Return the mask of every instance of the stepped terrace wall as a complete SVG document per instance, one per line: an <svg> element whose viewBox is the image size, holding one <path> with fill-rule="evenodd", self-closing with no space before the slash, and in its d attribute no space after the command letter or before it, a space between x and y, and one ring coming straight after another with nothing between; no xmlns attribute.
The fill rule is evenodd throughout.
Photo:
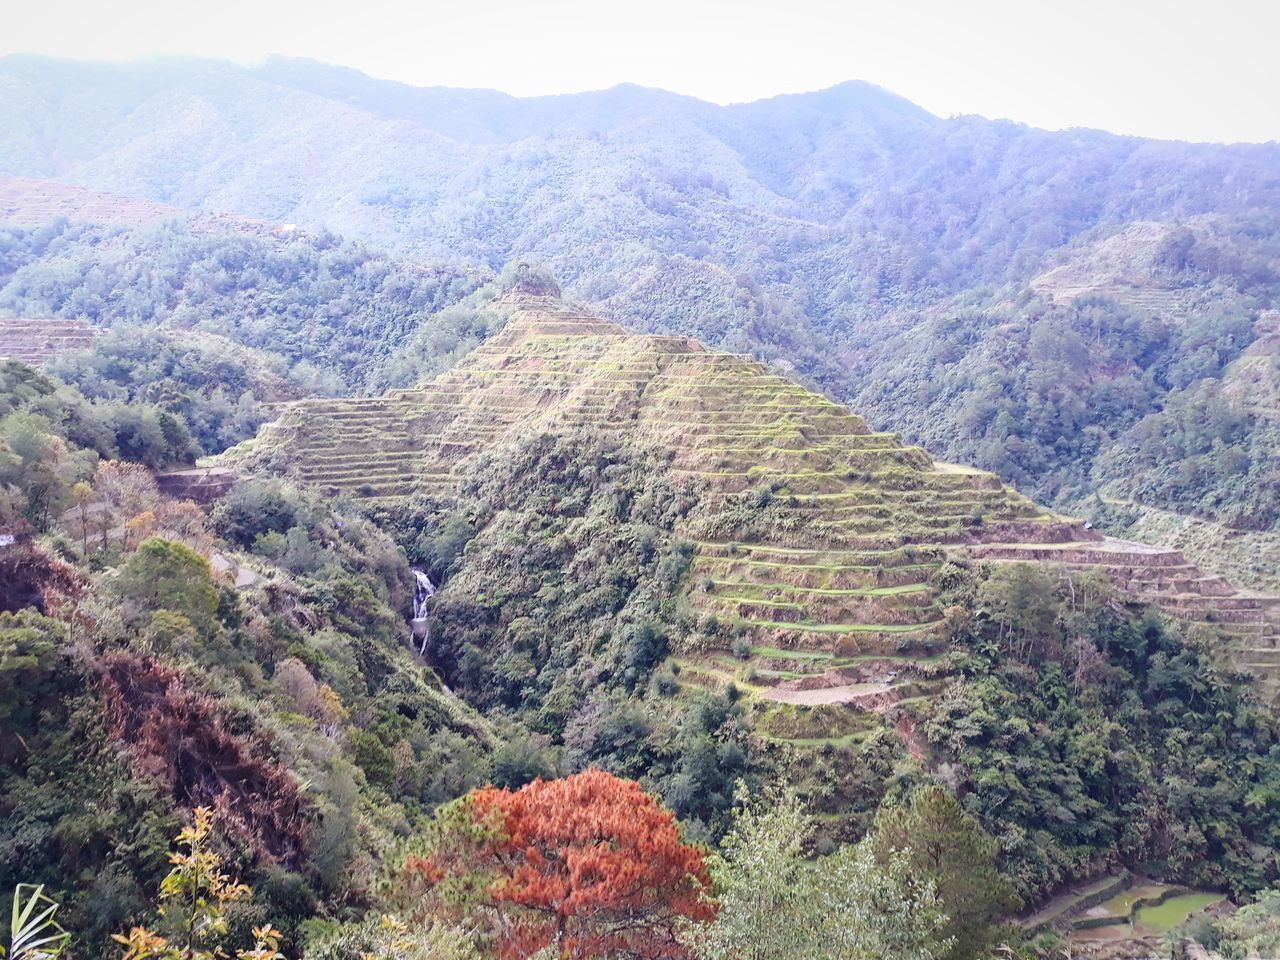
<svg viewBox="0 0 1280 960"><path fill-rule="evenodd" d="M89 347L100 333L89 325L88 321L21 318L0 318L0 361L12 359L34 366L39 365L61 353Z"/></svg>
<svg viewBox="0 0 1280 960"><path fill-rule="evenodd" d="M927 658L935 654L945 619L930 579L951 552L996 562L1033 562L1104 570L1122 588L1190 624L1227 635L1229 653L1274 692L1280 675L1276 600L1242 593L1221 578L1206 576L1175 551L1104 539L1078 521L1047 513L987 472L941 463L892 434L877 433L847 408L770 372L751 359L709 351L687 338L637 335L547 297L516 296L503 303L511 318L504 329L451 371L423 385L376 398L312 399L285 405L259 436L251 457L331 493L377 504L423 494L448 501L471 458L523 432L586 429L617 433L667 451L672 472L700 478L710 493L681 534L694 544L690 600L697 612L735 627L755 648L820 652L841 657Z"/></svg>

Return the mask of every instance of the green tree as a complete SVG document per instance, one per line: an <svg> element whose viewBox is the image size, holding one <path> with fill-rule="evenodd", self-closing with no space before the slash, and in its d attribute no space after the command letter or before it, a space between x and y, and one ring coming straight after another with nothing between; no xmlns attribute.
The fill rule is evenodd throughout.
<svg viewBox="0 0 1280 960"><path fill-rule="evenodd" d="M65 626L60 622L41 615L32 609L14 613L0 612L0 728L8 734L27 735L38 730L42 715L51 709L52 704L76 686L76 677L61 649L65 642ZM10 744L6 743L0 747L0 761L10 753ZM17 752L22 748L14 743L12 751Z"/></svg>
<svg viewBox="0 0 1280 960"><path fill-rule="evenodd" d="M947 919L931 882L915 876L905 853L897 851L881 864L867 843L843 847L832 855L809 863L803 853L813 833L813 822L800 799L788 791L741 804L719 854L709 858L713 894L720 908L713 924L686 929L685 939L697 960L874 960L928 960L945 955L953 944L942 932Z"/></svg>
<svg viewBox="0 0 1280 960"><path fill-rule="evenodd" d="M0 419L0 486L11 485L17 488L25 498L24 510L26 518L40 531L48 529L53 517L69 503L71 489L77 481L85 478L92 470L92 454L71 446L43 416L18 411Z"/></svg>
<svg viewBox="0 0 1280 960"><path fill-rule="evenodd" d="M918 787L904 804L883 806L877 815L869 841L878 862L888 864L896 853L904 852L914 874L933 883L949 921L943 930L955 941L949 956L955 960L976 957L992 944L997 918L1017 905L1017 898L997 867L998 844L946 789L937 784Z"/></svg>
<svg viewBox="0 0 1280 960"><path fill-rule="evenodd" d="M185 545L155 537L144 541L122 566L115 587L122 599L148 615L138 619L149 621L149 614L159 610L168 610L180 614L205 633L209 631L218 603L218 595L207 560Z"/></svg>
<svg viewBox="0 0 1280 960"><path fill-rule="evenodd" d="M1217 946L1218 952L1227 960L1244 960L1251 957L1271 957L1280 956L1280 889L1270 889L1262 893L1256 901L1243 907L1233 915L1218 922L1220 940Z"/></svg>
<svg viewBox="0 0 1280 960"><path fill-rule="evenodd" d="M1055 649L1060 646L1061 638L1057 623L1059 610L1056 584L1051 574L1040 567L1022 563L999 565L980 586L978 597L979 607L999 629L998 639L1013 656L1025 662L1033 659L1047 649Z"/></svg>

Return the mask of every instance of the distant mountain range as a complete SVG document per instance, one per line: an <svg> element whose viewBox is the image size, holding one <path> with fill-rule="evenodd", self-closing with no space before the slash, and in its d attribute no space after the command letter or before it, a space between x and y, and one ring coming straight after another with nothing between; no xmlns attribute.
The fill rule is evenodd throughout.
<svg viewBox="0 0 1280 960"><path fill-rule="evenodd" d="M819 327L840 331L896 308L921 305L975 285L1031 279L1049 255L1087 232L1139 219L1178 220L1204 213L1233 214L1280 207L1280 145L1215 146L1160 142L1085 130L1055 133L974 117L941 119L877 87L853 82L820 92L723 107L656 90L626 85L596 93L520 99L490 91L418 89L311 62L276 59L254 69L201 60L104 66L13 56L0 61L0 116L7 125L0 172L65 180L185 208L318 225L419 255L500 265L515 257L541 258L579 295L663 322L678 316L671 294L687 294L716 308L704 323L718 340L737 328L749 333L761 308L803 311Z"/></svg>
<svg viewBox="0 0 1280 960"><path fill-rule="evenodd" d="M273 59L258 67L177 60L106 66L19 56L0 59L0 174L58 180L183 209L331 229L418 259L493 270L512 260L541 261L570 294L642 330L678 332L769 361L867 412L878 428L896 429L939 454L996 470L1046 503L1136 502L1256 531L1278 530L1273 410L1240 404L1239 391L1217 387L1248 350L1251 383L1275 371L1274 353L1259 349L1280 291L1280 145L1189 145L1083 130L1052 132L976 117L938 118L890 92L862 83L727 107L629 84L594 93L521 99L490 91L415 88L308 61ZM1173 425L1209 410L1232 421L1218 431L1232 456L1210 455L1213 440ZM1189 479L1173 468L1198 456L1215 462Z"/></svg>

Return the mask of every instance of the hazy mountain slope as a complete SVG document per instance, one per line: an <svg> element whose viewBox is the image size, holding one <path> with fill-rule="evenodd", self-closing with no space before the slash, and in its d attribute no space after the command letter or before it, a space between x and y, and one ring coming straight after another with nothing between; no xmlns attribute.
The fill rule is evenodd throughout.
<svg viewBox="0 0 1280 960"><path fill-rule="evenodd" d="M330 227L432 260L500 265L518 257L544 261L573 293L640 330L681 333L767 360L857 404L878 424L992 470L1050 500L1077 503L1106 480L1093 463L1144 417L1160 415L1176 390L1194 396L1257 339L1255 317L1276 304L1280 145L1215 146L1152 141L1085 130L1054 133L973 117L940 119L885 91L862 84L726 107L632 85L581 95L519 99L490 91L413 88L310 62L278 59L256 68L179 60L110 67L12 56L0 62L0 116L12 132L0 150L0 172L63 179L190 208ZM1211 480L1229 493L1166 487L1151 504L1260 528L1275 522L1265 509L1267 465L1250 452L1241 475ZM1083 367L1072 359L1079 323L1121 330L1119 349L1092 349ZM1031 445L1009 444L1001 409L1036 435ZM1143 440L1157 473L1173 466L1174 454ZM1266 448L1249 420L1235 445ZM1044 328L1032 350L1030 328Z"/></svg>
<svg viewBox="0 0 1280 960"><path fill-rule="evenodd" d="M1045 252L1100 224L1274 206L1280 194L1280 148L1200 146L1152 142L1084 130L1058 134L973 118L940 120L883 91L862 84L725 108L662 92L624 86L598 93L519 100L488 92L413 89L318 65L279 60L255 71L210 62L99 66L9 57L0 68L0 114L12 130L0 169L27 176L53 176L184 206L315 223L421 253L504 263L514 255L542 256L579 293L627 307L625 268L641 258L666 262L681 256L743 272L836 327L905 299L914 302L976 282L1030 275Z"/></svg>
<svg viewBox="0 0 1280 960"><path fill-rule="evenodd" d="M168 219L182 219L187 215L182 210L145 200L87 189L56 181L13 177L0 177L0 222L26 227L40 226L57 217L94 222L124 224L136 226Z"/></svg>
<svg viewBox="0 0 1280 960"><path fill-rule="evenodd" d="M432 267L396 258L329 234L279 230L264 225L201 217L189 223L170 221L131 229L55 222L40 228L0 230L0 311L27 317L86 318L99 328L130 325L203 330L272 354L298 372L311 371L315 389L340 392L387 385L385 364L397 362L408 339L434 337L434 350L417 352L424 372L461 343L463 352L484 337L484 331L471 329L466 314L439 315L481 288L493 276L486 269Z"/></svg>
<svg viewBox="0 0 1280 960"><path fill-rule="evenodd" d="M1280 248L1274 215L1243 218L1201 217L1176 226L1141 221L1070 249L1058 265L1000 297L962 296L912 317L897 334L867 344L857 357L853 402L875 422L951 457L997 471L1044 501L1073 504L1078 511L1096 491L1254 531L1276 529L1277 453L1269 410L1273 314L1267 309L1280 295Z"/></svg>

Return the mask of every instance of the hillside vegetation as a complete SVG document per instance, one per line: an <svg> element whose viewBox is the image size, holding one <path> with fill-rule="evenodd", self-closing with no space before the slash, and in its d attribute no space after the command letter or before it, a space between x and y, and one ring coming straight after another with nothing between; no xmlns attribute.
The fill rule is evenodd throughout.
<svg viewBox="0 0 1280 960"><path fill-rule="evenodd" d="M239 903L229 926L237 939L269 916L293 943L304 920L368 900L395 836L423 811L487 781L498 732L449 693L398 641L411 578L402 552L368 521L304 491L273 484L256 502L270 502L269 519L231 503L209 515L192 503L163 497L141 459L151 451L128 446L114 425L127 415L135 427L156 416L152 407L120 403L104 418L72 389L13 362L0 371L0 619L0 890L38 883L62 905L62 920L77 931L72 953L79 958L120 956L109 936L155 914L149 905L173 835L196 806L217 811L219 848L256 892Z"/></svg>
<svg viewBox="0 0 1280 960"><path fill-rule="evenodd" d="M924 451L868 429L860 417L741 358L713 352L683 338L633 335L544 294L515 291L492 307L508 315L501 332L447 373L422 386L381 397L298 401L230 457L248 469L278 472L365 506L443 586L434 599L422 651L452 687L476 707L516 719L573 767L596 764L647 783L701 835L716 837L727 827L733 779L757 784L781 776L803 784L822 814L825 842L861 836L893 780L956 764L971 809L996 837L1018 892L1029 899L1127 856L1159 862L1161 871L1193 882L1249 886L1270 876L1245 869L1250 843L1270 827L1242 819L1225 845L1175 858L1188 839L1131 830L1153 806L1175 805L1180 768L1162 742L1168 711L1189 710L1202 689L1239 697L1237 667L1256 673L1257 690L1270 697L1275 676L1277 599L1246 596L1170 551L1108 539L1038 508L981 471L934 462ZM1009 717L1010 731L1046 723L1062 731L1061 763L1010 806L988 772L1047 736L1047 729L1016 748L993 725L999 698L1028 705ZM1137 772L1123 759L1098 780L1080 750L1107 709L1121 712L1123 729L1163 758ZM1240 700L1249 717L1231 747L1266 753L1272 735ZM1099 791L1143 797L1105 827ZM1078 810L1082 832L1042 827L1052 805ZM1028 688L1038 676L1045 702L1071 704L1050 720ZM1124 611L1156 603L1169 619ZM1125 698L1147 688L1160 710ZM1217 873L1195 872L1225 858L1237 863ZM1243 811L1244 793L1223 802Z"/></svg>
<svg viewBox="0 0 1280 960"><path fill-rule="evenodd" d="M488 276L484 273L430 269L394 259L329 234L299 235L224 225L173 221L131 229L54 220L42 227L0 231L0 309L32 317L70 316L87 318L100 328L129 325L211 333L280 358L296 379L336 389L358 389L379 383L380 371L412 335L425 336L423 320L475 292ZM433 331L445 352L474 344L475 333L467 328L463 317L449 329Z"/></svg>
<svg viewBox="0 0 1280 960"><path fill-rule="evenodd" d="M742 358L708 351L686 338L633 335L542 294L512 293L492 308L509 316L503 330L453 370L420 387L368 399L306 400L290 405L259 437L232 456L394 512L413 496L455 500L477 457L539 429L559 434L580 429L655 450L675 486L662 500L687 503L680 517L664 521L691 542L690 568L703 584L696 605L716 624L743 626L763 644L800 645L846 656L928 649L945 622L933 580L949 544L968 544L983 557L1104 565L1119 581L1190 619L1227 622L1246 649L1245 659L1268 676L1274 627L1267 602L1239 596L1220 578L1206 577L1176 553L1103 540L1080 525L1046 513L981 471L935 463L923 450L869 429L861 417Z"/></svg>
<svg viewBox="0 0 1280 960"><path fill-rule="evenodd" d="M1257 532L1276 529L1276 468L1275 420L1267 405L1274 302L1280 292L1276 239L1271 226L1198 221L1193 228L1176 229L1150 224L1131 227L1035 280L1011 299L996 303L961 299L930 310L919 325L867 346L857 365L864 376L853 401L870 416L944 454L997 471L1040 499L1084 509L1099 492Z"/></svg>
<svg viewBox="0 0 1280 960"><path fill-rule="evenodd" d="M10 56L3 63L7 94L0 108L12 129L0 167L16 175L65 179L183 207L316 224L440 258L461 256L499 266L517 255L543 258L583 297L623 307L637 321L660 311L688 310L715 322L705 300L671 297L647 310L638 299L651 273L707 278L744 274L828 323L975 285L1034 276L1046 254L1089 230L1139 219L1181 219L1203 213L1240 214L1275 206L1278 148L1161 143L1082 130L1056 134L970 117L942 120L891 94L864 84L728 107L628 85L598 93L519 100L492 92L410 88L307 62L278 59L249 70L208 61L106 67ZM735 327L749 320L749 306L729 304ZM192 122L158 124L156 111ZM266 166L236 162L270 157Z"/></svg>
<svg viewBox="0 0 1280 960"><path fill-rule="evenodd" d="M577 295L640 330L681 334L768 361L864 411L875 426L996 473L1040 499L1124 529L1090 502L1100 493L1253 531L1274 528L1275 443L1261 408L1229 383L1267 384L1264 311L1276 308L1280 147L1171 144L1084 130L1051 133L975 117L938 118L883 90L862 84L726 107L629 85L591 94L521 100L490 92L412 88L309 62L277 59L255 68L181 61L110 67L10 56L0 66L7 83L0 109L10 131L0 172L59 179L196 211L223 212L340 231L429 261L497 268L519 257L542 261ZM367 351L383 359L381 346L334 343L337 365L378 386L408 382L440 366L369 380ZM57 316L92 316L97 307L67 299L54 309ZM19 313L41 309L38 297L7 301ZM1213 435L1180 424L1208 419Z"/></svg>
<svg viewBox="0 0 1280 960"><path fill-rule="evenodd" d="M512 957L549 942L572 943L583 957L617 954L615 917L627 917L625 942L661 958L736 957L768 904L788 959L814 942L930 959L974 957L1017 934L999 914L1118 864L1139 864L1160 878L1248 895L1276 880L1276 725L1258 698L1271 692L1270 606L1196 570L1177 553L1108 540L1036 507L981 471L943 464L755 363L678 337L639 336L559 302L545 277L517 270L511 292L477 309L499 333L430 383L373 397L313 397L282 403L267 426L229 453L243 477L211 511L163 497L77 389L14 362L5 383L0 462L18 467L0 524L19 535L0 548L0 709L15 738L0 751L0 884L44 883L73 931L76 956L136 956L191 936L171 891L206 884L204 944L317 957ZM166 341L155 355L122 353L123 370L171 369L194 388L202 361ZM420 636L410 640L411 561L440 583ZM236 352L240 373L267 390L269 369ZM597 883L563 868L608 853ZM112 401L134 416L160 416L136 397ZM640 895L617 882L632 870L649 877Z"/></svg>
<svg viewBox="0 0 1280 960"><path fill-rule="evenodd" d="M418 90L303 61L98 65L0 58L0 356L0 459L0 913L14 917L8 960L804 960L1046 958L1077 950L1085 926L1108 938L1159 894L1171 926L1182 904L1259 898L1236 916L1193 920L1199 939L1237 956L1274 942L1280 843L1280 599L1276 587L1280 148L1158 143L1081 130L1053 134L967 116L943 120L866 84L724 108L639 87L525 101L483 91ZM1151 955L1152 938L1117 950Z"/></svg>

